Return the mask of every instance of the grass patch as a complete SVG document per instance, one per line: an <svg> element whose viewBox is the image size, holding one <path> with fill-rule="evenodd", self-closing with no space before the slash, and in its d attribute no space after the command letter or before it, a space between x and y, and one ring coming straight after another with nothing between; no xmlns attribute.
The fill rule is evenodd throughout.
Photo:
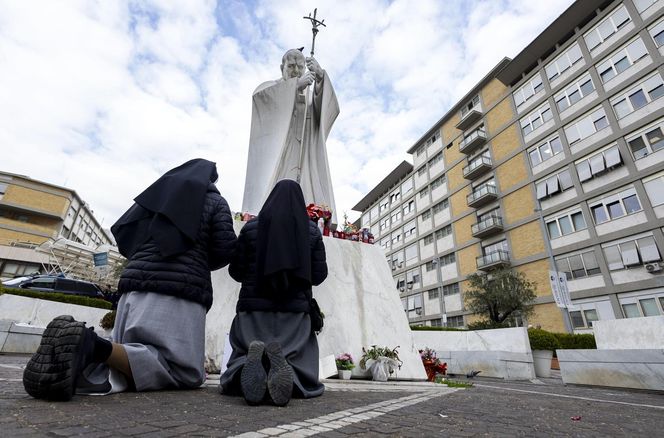
<svg viewBox="0 0 664 438"><path fill-rule="evenodd" d="M441 377L437 377L435 381L435 383L443 384L449 387L454 388L468 388L473 387L473 383L448 379L448 378Z"/></svg>

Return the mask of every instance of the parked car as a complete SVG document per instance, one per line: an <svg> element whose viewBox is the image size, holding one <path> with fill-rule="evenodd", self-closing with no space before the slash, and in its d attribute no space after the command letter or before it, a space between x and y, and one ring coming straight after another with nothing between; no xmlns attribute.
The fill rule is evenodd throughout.
<svg viewBox="0 0 664 438"><path fill-rule="evenodd" d="M23 289L34 290L46 292L52 292L90 297L104 299L104 295L98 285L91 282L81 280L66 278L61 276L41 275L40 276L32 277L14 286Z"/></svg>

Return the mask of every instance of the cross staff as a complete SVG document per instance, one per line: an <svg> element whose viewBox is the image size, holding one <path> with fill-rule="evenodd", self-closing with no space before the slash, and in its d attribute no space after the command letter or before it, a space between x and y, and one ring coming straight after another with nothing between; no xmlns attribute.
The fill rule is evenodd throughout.
<svg viewBox="0 0 664 438"><path fill-rule="evenodd" d="M300 156L296 180L299 184L301 181L301 177L304 158L305 136L307 114L309 103L309 88L308 87L304 90L305 98L305 102L304 113L301 136L300 139ZM312 27L312 44L310 54L312 58L314 55L314 49L316 36L319 31L318 27L321 26L326 27L323 20L319 20L316 18L317 12L317 8L314 9L313 18L310 12L308 16L304 16L303 19L311 21Z"/></svg>

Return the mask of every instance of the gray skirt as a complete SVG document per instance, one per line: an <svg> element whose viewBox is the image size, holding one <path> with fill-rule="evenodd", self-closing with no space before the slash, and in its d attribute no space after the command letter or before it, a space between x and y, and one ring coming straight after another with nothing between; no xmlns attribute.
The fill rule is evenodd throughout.
<svg viewBox="0 0 664 438"><path fill-rule="evenodd" d="M265 344L275 341L280 343L284 356L293 369L294 373L294 390L293 395L297 397L310 398L322 395L324 391L324 386L319 380L319 351L316 336L312 333L310 319L308 313L268 312L239 312L233 320L229 337L233 351L227 365L227 369L220 378L220 391L224 394L241 395L239 380L240 372L245 363L249 344L255 340L262 340Z"/></svg>
<svg viewBox="0 0 664 438"><path fill-rule="evenodd" d="M172 388L197 388L205 381L205 326L206 310L203 305L176 297L152 292L133 292L122 295L119 301L112 337L113 342L122 344L127 354L136 391L145 391ZM109 373L109 367L103 364L88 367L77 383L77 393L110 393L124 390L121 375L115 371ZM108 389L99 391L99 387Z"/></svg>

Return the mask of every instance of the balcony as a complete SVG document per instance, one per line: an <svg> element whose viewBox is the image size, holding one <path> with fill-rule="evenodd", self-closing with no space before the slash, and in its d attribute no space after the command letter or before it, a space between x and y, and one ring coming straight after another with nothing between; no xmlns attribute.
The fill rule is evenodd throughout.
<svg viewBox="0 0 664 438"><path fill-rule="evenodd" d="M483 206L493 201L498 198L498 191L494 185L488 185L484 184L475 189L472 193L467 196L467 206L474 208L478 208Z"/></svg>
<svg viewBox="0 0 664 438"><path fill-rule="evenodd" d="M483 271L488 271L494 269L505 267L510 265L509 252L504 250L499 250L476 258L477 268Z"/></svg>
<svg viewBox="0 0 664 438"><path fill-rule="evenodd" d="M463 168L463 176L467 179L472 180L484 174L492 168L492 162L491 158L483 155L469 162L469 164Z"/></svg>
<svg viewBox="0 0 664 438"><path fill-rule="evenodd" d="M504 229L502 218L499 216L490 216L484 220L475 224L471 225L471 230L472 236L478 238L482 238L498 233Z"/></svg>
<svg viewBox="0 0 664 438"><path fill-rule="evenodd" d="M461 153L469 154L479 147L486 143L487 138L484 129L476 129L467 136L466 135L459 145L459 149Z"/></svg>
<svg viewBox="0 0 664 438"><path fill-rule="evenodd" d="M465 115L462 115L462 119L457 123L456 128L460 130L465 130L467 129L482 118L483 114L482 110L477 106L472 109L468 111Z"/></svg>

